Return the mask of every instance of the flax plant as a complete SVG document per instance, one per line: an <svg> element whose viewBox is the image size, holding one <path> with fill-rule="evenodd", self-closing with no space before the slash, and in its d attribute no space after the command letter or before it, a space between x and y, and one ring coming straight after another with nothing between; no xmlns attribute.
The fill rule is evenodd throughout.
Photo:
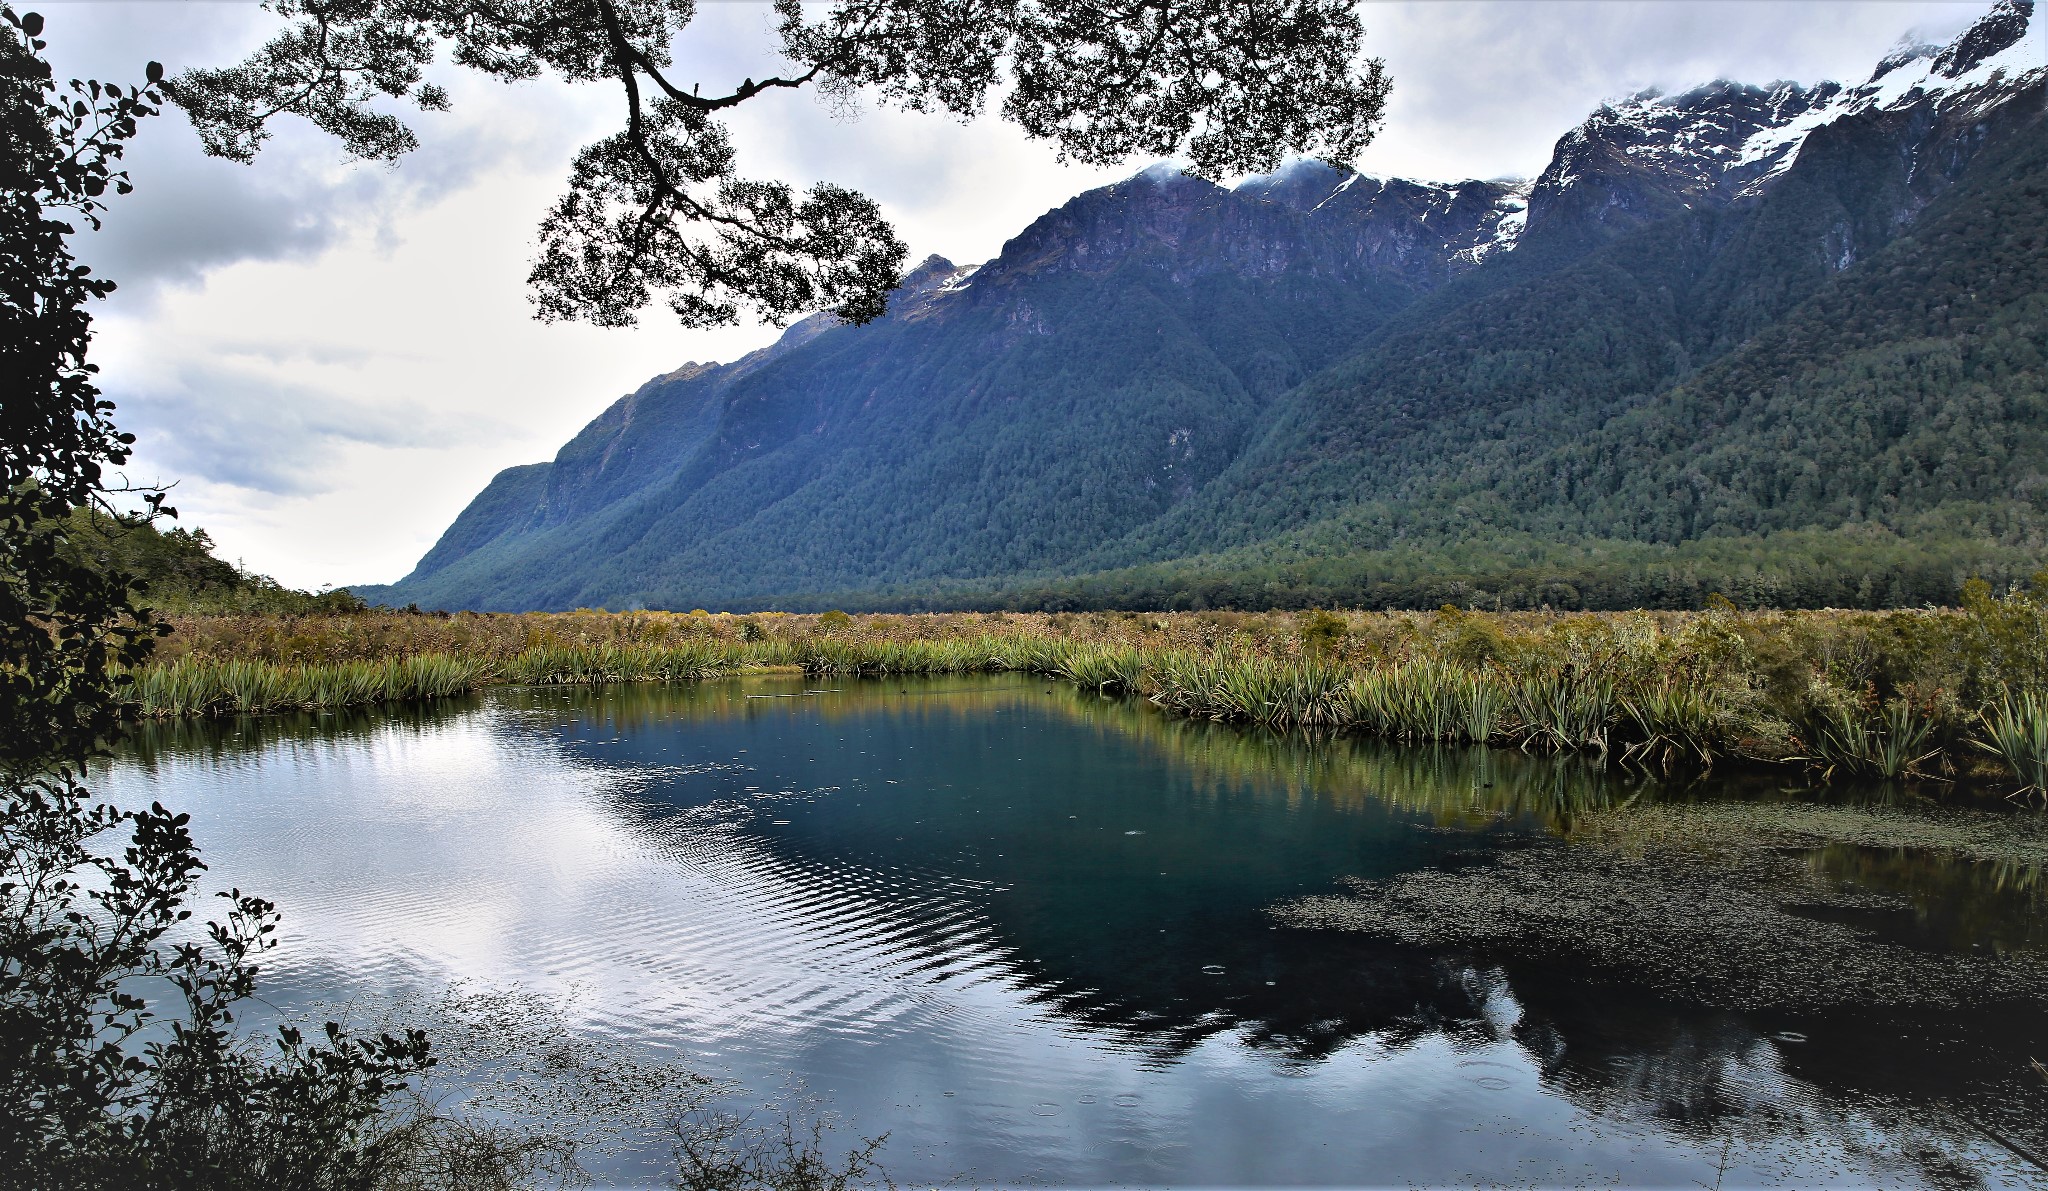
<svg viewBox="0 0 2048 1191"><path fill-rule="evenodd" d="M1622 697L1619 707L1637 739L1623 751L1623 759L1646 763L1655 761L1667 772L1679 761L1697 761L1702 770L1711 769L1715 756L1725 748L1727 715L1718 704L1712 689L1681 682L1668 682Z"/></svg>
<svg viewBox="0 0 2048 1191"><path fill-rule="evenodd" d="M2040 692L2028 690L2017 694L2007 693L2000 702L1979 714L1984 737L1972 739L1973 745L2003 761L2021 783L2014 796L2032 795L2048 798L2048 700Z"/></svg>
<svg viewBox="0 0 2048 1191"><path fill-rule="evenodd" d="M1534 746L1569 751L1592 749L1604 756L1608 750L1608 733L1618 708L1613 682L1603 677L1590 677L1554 669L1525 674L1509 691L1509 709L1515 723L1515 733L1525 747Z"/></svg>
<svg viewBox="0 0 2048 1191"><path fill-rule="evenodd" d="M1803 734L1810 752L1802 759L1819 768L1823 780L1837 772L1894 780L1912 776L1927 776L1920 766L1941 755L1941 749L1928 747L1935 730L1935 723L1903 700L1895 700L1873 716L1857 714L1857 709L1832 702L1823 703L1807 721Z"/></svg>

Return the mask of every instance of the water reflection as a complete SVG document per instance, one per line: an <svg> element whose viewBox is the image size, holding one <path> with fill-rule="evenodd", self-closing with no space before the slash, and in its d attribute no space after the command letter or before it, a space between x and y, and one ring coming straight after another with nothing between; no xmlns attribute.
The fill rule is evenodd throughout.
<svg viewBox="0 0 2048 1191"><path fill-rule="evenodd" d="M1484 863L1503 849L1540 847L1587 815L1674 794L1624 770L1520 753L1288 738L1170 719L1118 702L1015 678L843 683L764 677L692 686L508 692L405 712L145 726L112 781L193 811L216 874L279 899L291 913L279 995L342 995L458 977L582 991L582 1023L622 1044L681 1048L693 1061L764 1086L794 1071L869 1132L896 1131L890 1166L901 1178L1060 1183L1753 1182L1834 1180L1950 1184L1959 1169L1994 1184L2032 1177L2004 1142L2036 1148L2041 1090L2025 1084L2024 1054L2048 1054L2038 1003L1946 1012L1731 1014L1677 1004L1541 957L1413 947L1361 935L1275 929L1268 907L1335 882ZM2040 948L2035 871L1830 846L1811 855L1817 873L1910 895L1919 945ZM1725 781L1680 796L1729 797Z"/></svg>
<svg viewBox="0 0 2048 1191"><path fill-rule="evenodd" d="M1907 903L1870 910L1858 923L1880 936L1912 946L1936 950L1975 947L1999 951L2048 951L2048 878L2040 867L2009 860L1968 861L1929 850L1833 843L1815 849L1809 856L1815 872L1838 884L1891 896Z"/></svg>

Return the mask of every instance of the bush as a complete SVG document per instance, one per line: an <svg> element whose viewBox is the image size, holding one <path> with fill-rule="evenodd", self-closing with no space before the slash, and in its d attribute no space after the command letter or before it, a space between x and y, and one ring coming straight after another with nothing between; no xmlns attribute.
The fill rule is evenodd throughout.
<svg viewBox="0 0 2048 1191"><path fill-rule="evenodd" d="M1314 654L1334 653L1340 650L1350 633L1349 623L1340 616L1318 609L1310 612L1303 622L1300 631L1301 642L1305 651Z"/></svg>

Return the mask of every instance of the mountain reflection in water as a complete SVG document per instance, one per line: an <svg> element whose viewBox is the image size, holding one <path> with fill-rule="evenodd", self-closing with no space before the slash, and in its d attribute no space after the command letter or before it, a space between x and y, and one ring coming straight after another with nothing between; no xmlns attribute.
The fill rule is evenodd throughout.
<svg viewBox="0 0 2048 1191"><path fill-rule="evenodd" d="M287 943L268 972L274 1002L378 996L464 979L567 996L578 1028L771 1091L793 1074L864 1134L892 1133L884 1158L898 1180L1082 1185L1511 1183L2029 1185L2048 1086L2025 1063L2048 1048L2039 1000L1951 1007L1787 1007L1739 1014L1651 996L1623 968L1522 949L1415 946L1356 932L1281 928L1272 907L1357 880L1481 865L1511 850L1553 846L1583 818L1653 799L1790 798L1718 778L1678 789L1580 759L1293 738L1170 719L1133 705L1017 677L833 682L766 676L689 686L508 690L430 710L143 725L106 782L113 794L190 809L216 881L259 891L285 906ZM1905 901L1854 926L1922 949L2041 949L2039 869L1832 843L1808 857L1822 878L1885 889ZM623 1182L659 1169L658 1153L607 1170Z"/></svg>

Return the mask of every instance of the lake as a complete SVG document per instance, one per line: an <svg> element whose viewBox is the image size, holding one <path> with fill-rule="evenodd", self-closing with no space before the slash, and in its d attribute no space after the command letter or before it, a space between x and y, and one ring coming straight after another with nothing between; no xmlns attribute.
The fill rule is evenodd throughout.
<svg viewBox="0 0 2048 1191"><path fill-rule="evenodd" d="M2048 1055L2041 868L1972 820L1926 819L1907 794L1873 790L1823 803L1773 777L1661 783L1619 762L1302 739L1171 720L1152 709L1018 676L832 681L765 675L685 686L499 690L431 709L145 726L101 781L117 802L156 799L190 813L215 886L259 892L284 908L283 944L265 965L265 1001L276 1012L457 988L505 990L554 1007L571 1036L604 1052L674 1060L779 1105L798 1087L842 1120L835 1145L887 1132L880 1159L897 1182L1067 1186L1487 1184L2041 1186L2048 1082L2027 1060ZM1722 864L1771 895L1724 888L1630 825L1644 806L1744 852ZM657 1181L668 1149L652 1136L596 1163L604 1181ZM1899 844L1896 832L1940 829L1949 850ZM1793 830L1834 832L1823 845L1787 847Z"/></svg>

